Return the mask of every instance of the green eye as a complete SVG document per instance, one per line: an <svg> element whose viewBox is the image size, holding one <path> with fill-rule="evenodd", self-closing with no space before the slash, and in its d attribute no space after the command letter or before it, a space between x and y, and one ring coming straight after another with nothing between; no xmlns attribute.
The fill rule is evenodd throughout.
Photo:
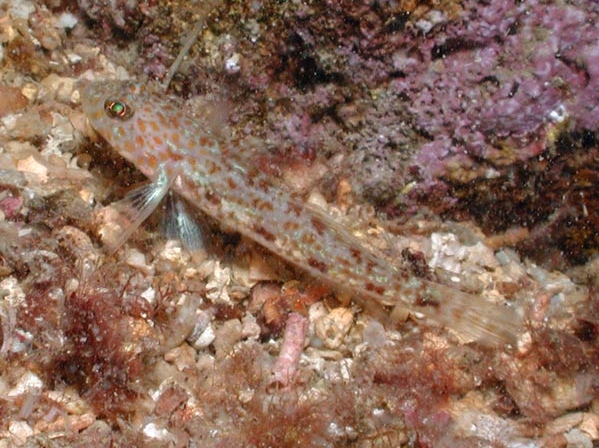
<svg viewBox="0 0 599 448"><path fill-rule="evenodd" d="M129 119L133 114L133 109L124 102L117 100L109 99L104 103L104 108L107 114L112 118L123 120Z"/></svg>

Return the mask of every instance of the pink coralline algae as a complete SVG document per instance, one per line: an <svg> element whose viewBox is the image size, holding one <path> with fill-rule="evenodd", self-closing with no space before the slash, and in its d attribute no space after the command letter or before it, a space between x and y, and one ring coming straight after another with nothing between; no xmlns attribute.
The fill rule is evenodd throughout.
<svg viewBox="0 0 599 448"><path fill-rule="evenodd" d="M151 34L145 36L143 39L143 44L142 57L149 62L144 67L144 74L156 79L163 79L167 72L168 58L169 57L167 49L157 36Z"/></svg>
<svg viewBox="0 0 599 448"><path fill-rule="evenodd" d="M293 382L294 378L297 373L300 357L304 347L304 340L307 332L308 324L308 320L299 313L291 312L287 320L284 341L278 358L273 368L272 384L277 384L282 386L286 386Z"/></svg>
<svg viewBox="0 0 599 448"><path fill-rule="evenodd" d="M595 195L577 181L577 174L583 166L574 164L573 154L586 154L593 147L599 120L599 30L596 26L599 16L597 4L592 2L549 3L531 0L522 2L500 1L489 3L467 2L458 20L439 20L421 39L413 33L409 45L400 47L393 56L393 64L398 73L390 85L406 98L405 105L412 116L412 126L420 130L426 140L412 156L409 165L415 179L407 198L431 204L440 191L445 194L432 203L439 209L452 215L458 210L473 214L486 229L497 231L516 225L544 229L542 233L551 234L552 242L542 241L546 245L556 244L567 260L579 262L592 253L597 238L584 229L594 227L598 216L592 212L587 214L569 199L582 193L587 209L594 208ZM553 215L553 221L541 224ZM547 258L528 251L533 256ZM592 171L594 164L585 166Z"/></svg>
<svg viewBox="0 0 599 448"><path fill-rule="evenodd" d="M446 160L456 157L480 158L493 161L500 156L495 152L507 144L514 150L516 159L526 159L539 153L533 143L544 135L543 129L568 117L577 129L596 129L599 116L599 100L596 93L599 85L599 30L593 25L597 19L596 7L589 2L570 5L549 5L534 1L521 2L501 1L482 5L472 2L460 20L442 24L441 31L432 30L419 46L415 56L395 56L395 65L404 75L393 82L396 87L409 97L408 106L417 124L431 139L414 159L428 176L442 175L442 170L430 172L425 169L431 158Z"/></svg>

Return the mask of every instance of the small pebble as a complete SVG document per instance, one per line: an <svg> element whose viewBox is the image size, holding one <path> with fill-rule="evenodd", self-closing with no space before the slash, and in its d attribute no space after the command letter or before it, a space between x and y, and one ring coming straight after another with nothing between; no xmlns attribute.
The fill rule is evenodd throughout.
<svg viewBox="0 0 599 448"><path fill-rule="evenodd" d="M348 333L353 323L353 313L347 308L337 308L332 310L329 314L316 321L314 329L316 334L322 341L327 348L332 349L336 349L340 347L345 337Z"/></svg>

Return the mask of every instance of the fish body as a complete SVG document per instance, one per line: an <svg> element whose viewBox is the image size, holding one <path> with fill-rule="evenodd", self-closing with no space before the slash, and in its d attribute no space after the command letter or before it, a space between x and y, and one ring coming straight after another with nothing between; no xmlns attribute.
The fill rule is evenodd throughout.
<svg viewBox="0 0 599 448"><path fill-rule="evenodd" d="M393 264L361 243L351 232L332 219L326 212L291 193L239 156L240 148L220 142L170 100L147 92L145 87L134 83L109 81L88 85L82 96L83 108L92 126L116 151L140 170L152 182L134 193L132 202L138 210L133 218L133 230L154 210L167 192L172 189L202 211L228 228L236 230L286 260L332 285L348 290L368 308L399 306L424 315L470 339L493 345L514 343L517 335L522 329L521 318L513 309L488 302L479 297L448 286L417 277Z"/></svg>

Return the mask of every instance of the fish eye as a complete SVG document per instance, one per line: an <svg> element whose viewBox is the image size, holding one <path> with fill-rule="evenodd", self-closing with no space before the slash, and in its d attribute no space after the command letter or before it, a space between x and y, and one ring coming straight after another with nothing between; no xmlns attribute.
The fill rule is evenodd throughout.
<svg viewBox="0 0 599 448"><path fill-rule="evenodd" d="M132 117L134 112L132 108L126 103L122 101L113 99L107 99L104 104L104 108L109 117L114 118L121 120L126 120Z"/></svg>

